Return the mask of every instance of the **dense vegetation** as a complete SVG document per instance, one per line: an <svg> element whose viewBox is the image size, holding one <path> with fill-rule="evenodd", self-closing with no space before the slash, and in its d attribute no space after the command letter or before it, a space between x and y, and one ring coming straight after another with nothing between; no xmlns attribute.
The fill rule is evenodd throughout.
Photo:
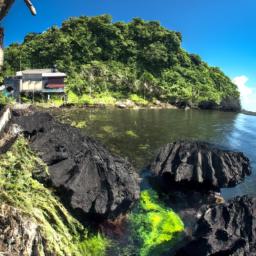
<svg viewBox="0 0 256 256"><path fill-rule="evenodd" d="M0 92L0 110L1 108L2 107L8 104L9 103L9 99L6 97Z"/></svg>
<svg viewBox="0 0 256 256"><path fill-rule="evenodd" d="M148 22L137 18L128 23L120 22L113 23L109 15L93 17L84 17L72 18L64 22L60 28L54 26L41 34L31 33L26 36L22 44L12 44L5 51L4 76L11 75L19 69L32 68L43 68L50 67L57 63L58 69L69 74L67 91L74 93L81 99L83 95L93 96L102 93L108 94L115 98L127 98L135 94L144 99L151 100L156 99L171 102L184 100L196 103L209 100L219 103L228 96L238 99L239 95L236 87L230 80L219 68L209 66L197 55L188 53L181 48L182 37L180 33L168 30L161 26L158 22L152 21ZM88 98L84 97L84 102L88 101Z"/></svg>
<svg viewBox="0 0 256 256"><path fill-rule="evenodd" d="M40 175L43 169L47 174L47 167L30 149L25 139L20 137L6 154L0 155L0 206L6 204L22 211L25 215L30 217L33 221L39 225L41 235L44 241L44 249L50 254L61 256L67 255L78 256L84 255L93 256L97 255L104 256L108 243L106 239L99 235L90 236L86 228L81 225L78 221L73 218L61 203L54 193L45 187L33 177ZM46 255L42 252L39 252L39 255Z"/></svg>

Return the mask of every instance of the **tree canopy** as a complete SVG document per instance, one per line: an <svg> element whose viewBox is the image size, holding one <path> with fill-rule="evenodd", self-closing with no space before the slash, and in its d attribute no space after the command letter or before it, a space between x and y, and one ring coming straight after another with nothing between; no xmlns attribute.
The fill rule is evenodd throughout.
<svg viewBox="0 0 256 256"><path fill-rule="evenodd" d="M68 73L68 85L67 89L79 95L97 92L117 92L124 96L135 93L148 99L154 98L171 102L183 100L197 102L210 100L218 103L227 96L239 99L239 93L237 88L225 74L218 68L208 66L198 55L188 53L181 47L182 39L181 33L168 30L155 21L145 21L139 18L134 18L130 23L119 22L113 23L111 16L107 15L102 16L90 17L83 16L69 19L63 22L61 27L54 26L42 33L31 33L26 36L23 43L19 44L15 43L5 49L5 59L4 72L5 76L10 76L20 69L31 68L47 68L57 64L59 70Z"/></svg>

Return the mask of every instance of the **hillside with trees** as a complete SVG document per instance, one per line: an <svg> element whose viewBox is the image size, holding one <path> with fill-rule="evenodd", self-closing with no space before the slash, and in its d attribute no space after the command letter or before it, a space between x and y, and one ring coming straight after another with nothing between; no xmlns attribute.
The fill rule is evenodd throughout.
<svg viewBox="0 0 256 256"><path fill-rule="evenodd" d="M147 100L155 99L170 103L189 102L196 104L207 101L219 104L224 101L234 101L239 102L239 93L237 88L225 74L218 68L207 65L198 55L188 53L181 47L182 39L181 33L168 30L155 21L147 21L137 18L128 23L120 22L113 23L111 16L107 15L93 17L77 17L64 21L61 27L54 26L41 34L31 33L26 36L23 43L10 45L5 51L4 76L10 76L20 69L33 68L46 68L57 64L59 70L68 73L67 90L73 96L83 99L83 95L93 95L103 93L107 93L117 98L127 98L132 94Z"/></svg>

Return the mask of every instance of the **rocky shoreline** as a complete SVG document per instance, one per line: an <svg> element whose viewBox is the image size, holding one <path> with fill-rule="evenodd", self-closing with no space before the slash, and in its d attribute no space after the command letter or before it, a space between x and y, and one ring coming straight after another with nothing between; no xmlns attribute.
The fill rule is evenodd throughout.
<svg viewBox="0 0 256 256"><path fill-rule="evenodd" d="M255 198L247 196L237 197L227 202L221 197L220 189L226 187L232 187L242 182L245 176L252 174L249 159L243 153L224 150L217 148L213 145L201 142L192 142L180 141L168 144L161 149L155 159L149 167L153 174L151 178L157 189L166 193L170 197L165 201L174 209L178 212L187 227L186 231L186 235L182 244L175 254L169 255L182 256L199 256L222 255L254 255L256 246L255 239L256 212Z"/></svg>
<svg viewBox="0 0 256 256"><path fill-rule="evenodd" d="M218 104L213 101L209 100L198 103L194 103L190 101L183 101L165 102L157 100L152 101L138 102L133 101L129 99L116 100L116 102L109 103L101 102L99 99L99 102L91 104L83 104L66 102L66 103L62 102L60 105L60 101L56 104L50 101L46 103L39 103L31 104L39 107L48 108L107 108L131 109L180 109L187 110L191 109L206 110L212 110L230 112L241 112L241 107L240 102L231 98L223 100ZM17 104L20 105L28 105L26 104Z"/></svg>
<svg viewBox="0 0 256 256"><path fill-rule="evenodd" d="M229 151L204 142L176 141L163 147L149 166L147 178L151 187L158 193L162 202L177 213L184 223L183 239L172 245L163 255L189 256L232 255L255 255L256 242L256 199L248 196L238 197L227 202L221 197L220 189L226 187L232 187L242 182L246 176L252 174L249 160L243 153ZM16 127L16 132L25 137L30 147L47 166L48 171L39 170L32 175L48 189L53 189L64 206L70 211L72 215L85 225L89 222L93 222L99 225L104 224L114 229L119 229L126 220L125 216L129 214L140 197L140 178L130 163L125 159L113 155L101 144L88 136L83 135L78 129L57 122L50 114L36 110L17 110L13 112L12 125ZM18 212L14 214L12 206L6 205L5 215L0 222L0 229L6 229L7 225L10 231L0 236L0 242L1 248L7 248L5 242L8 236L17 229L15 225L8 224L8 220L15 217L15 214L22 215ZM21 255L37 255L30 245L26 248L31 251ZM33 223L33 221L26 218L19 223ZM30 225L26 225L25 232L29 231ZM33 234L38 238L38 233L32 230ZM44 255L57 255L48 252Z"/></svg>
<svg viewBox="0 0 256 256"><path fill-rule="evenodd" d="M241 197L237 197L223 204L213 205L206 210L198 221L195 231L194 231L192 240L187 243L184 247L179 250L176 256L194 256L223 255L236 256L240 255L249 256L256 255L256 243L255 239L256 235L256 198L252 197L245 196Z"/></svg>
<svg viewBox="0 0 256 256"><path fill-rule="evenodd" d="M87 136L83 136L78 129L60 123L54 120L50 114L46 113L37 112L28 116L19 116L14 118L13 122L21 127L24 135L30 143L31 147L47 165L49 169L50 184L56 189L63 199L73 211L76 211L84 219L89 215L95 219L100 218L113 218L117 217L121 214L125 214L139 197L139 177L130 163L125 159L111 155L100 143Z"/></svg>
<svg viewBox="0 0 256 256"><path fill-rule="evenodd" d="M224 101L223 101L219 104L216 103L212 101L204 101L197 104L191 102L183 101L179 101L170 103L162 102L158 100L145 104L136 103L128 99L124 100L117 101L114 105L110 105L102 103L97 104L89 105L86 104L81 106L74 104L64 104L60 107L65 108L77 107L84 108L100 108L115 107L121 109L182 109L187 110L191 109L208 110L214 110L230 112L239 112L241 111L241 107L239 102L232 102L231 98L228 102Z"/></svg>

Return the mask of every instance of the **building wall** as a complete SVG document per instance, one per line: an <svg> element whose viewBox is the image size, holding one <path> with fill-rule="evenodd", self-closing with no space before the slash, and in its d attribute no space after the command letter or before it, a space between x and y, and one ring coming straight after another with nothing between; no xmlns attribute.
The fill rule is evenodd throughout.
<svg viewBox="0 0 256 256"><path fill-rule="evenodd" d="M45 88L51 88L53 89L64 88L64 77L50 77L52 78L48 78L45 84Z"/></svg>
<svg viewBox="0 0 256 256"><path fill-rule="evenodd" d="M24 75L22 81L20 89L21 92L32 91L42 91L43 87L42 75Z"/></svg>
<svg viewBox="0 0 256 256"><path fill-rule="evenodd" d="M21 90L21 92L28 91L42 91L43 87L42 81L38 81L26 80L25 81L23 80L21 84L20 92Z"/></svg>
<svg viewBox="0 0 256 256"><path fill-rule="evenodd" d="M17 74L17 76L16 77L6 78L5 81L6 88L10 87L13 88L12 96L16 98L18 98L21 92L33 92L38 93L36 92L49 93L64 93L64 88L65 84L64 80L65 78L61 76L53 76L51 73L48 77L41 74L34 74L28 73L30 74Z"/></svg>

